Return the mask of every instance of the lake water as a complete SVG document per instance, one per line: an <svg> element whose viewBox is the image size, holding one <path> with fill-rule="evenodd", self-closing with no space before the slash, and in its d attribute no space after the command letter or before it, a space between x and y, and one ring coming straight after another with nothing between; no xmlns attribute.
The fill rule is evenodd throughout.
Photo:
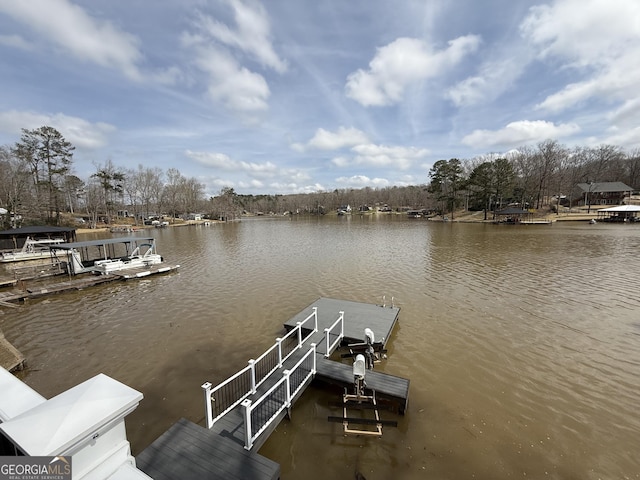
<svg viewBox="0 0 640 480"><path fill-rule="evenodd" d="M380 304L384 295L402 309L389 345L389 359L375 368L411 379L409 409L396 428L386 428L381 439L342 436L341 425L328 423L329 403L339 400L335 393L316 387L308 389L294 408L291 421L284 421L259 452L281 464L283 479L354 478L356 470L368 479L548 478L557 479L640 478L640 226L560 222L550 226L506 226L428 222L393 216L357 216L303 219L252 219L236 223L151 230L167 263L180 263L180 272L34 300L17 309L1 309L0 328L27 358L29 369L22 374L24 381L49 398L102 371L144 393L144 400L126 422L134 454L143 449L182 416L203 425L204 409L200 386L205 380L216 384L266 350L283 331L281 324L321 296Z"/></svg>

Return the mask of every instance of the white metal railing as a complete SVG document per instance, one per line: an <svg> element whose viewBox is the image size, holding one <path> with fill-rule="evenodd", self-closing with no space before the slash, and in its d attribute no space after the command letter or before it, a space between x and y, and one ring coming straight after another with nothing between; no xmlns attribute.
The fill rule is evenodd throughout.
<svg viewBox="0 0 640 480"><path fill-rule="evenodd" d="M337 347L344 337L344 311L340 311L337 320L329 327L324 330L325 334L326 344L326 352L324 356L327 358L331 355L332 351ZM339 334L333 333L333 330L340 326ZM336 336L335 340L331 343L330 336L332 335Z"/></svg>
<svg viewBox="0 0 640 480"><path fill-rule="evenodd" d="M245 449L250 450L258 436L268 428L281 412L291 407L292 400L305 385L307 381L316 374L316 344L312 343L308 352L290 369L284 371L281 379L263 395L257 400L253 402L249 399L245 399L242 403L244 416L245 438Z"/></svg>
<svg viewBox="0 0 640 480"><path fill-rule="evenodd" d="M301 322L297 322L296 326L282 338L277 338L275 344L255 360L250 358L248 366L213 388L211 382L206 382L200 387L204 390L205 404L205 416L207 424L207 428L211 428L215 422L239 404L250 395L256 393L258 387L276 370L282 367L284 361L288 358L308 340L318 329L317 307L313 307L313 312ZM303 328L310 331L303 339ZM313 326L309 325L313 320Z"/></svg>

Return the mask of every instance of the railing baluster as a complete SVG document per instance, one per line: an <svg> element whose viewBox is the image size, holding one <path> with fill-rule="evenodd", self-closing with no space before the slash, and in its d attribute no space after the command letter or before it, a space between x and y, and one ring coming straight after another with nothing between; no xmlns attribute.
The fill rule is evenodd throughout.
<svg viewBox="0 0 640 480"><path fill-rule="evenodd" d="M318 312L318 307L313 307L313 314L315 319L314 326L314 333L317 332L318 332L318 317L317 310Z"/></svg>
<svg viewBox="0 0 640 480"><path fill-rule="evenodd" d="M251 386L250 390L252 394L256 394L256 381L255 364L255 360L251 358L248 362L249 368L250 366L251 378Z"/></svg>
<svg viewBox="0 0 640 480"><path fill-rule="evenodd" d="M330 355L330 330L329 328L325 328L324 330L326 343L326 351L325 356L327 359Z"/></svg>
<svg viewBox="0 0 640 480"><path fill-rule="evenodd" d="M281 368L282 366L282 338L277 338L276 341L278 349L278 368Z"/></svg>

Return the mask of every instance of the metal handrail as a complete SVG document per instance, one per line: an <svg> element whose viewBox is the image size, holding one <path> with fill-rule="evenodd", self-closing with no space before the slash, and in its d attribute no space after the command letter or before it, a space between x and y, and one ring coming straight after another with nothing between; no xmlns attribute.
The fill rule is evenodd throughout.
<svg viewBox="0 0 640 480"><path fill-rule="evenodd" d="M276 343L255 360L251 358L248 362L248 366L215 387L209 382L205 382L201 387L204 391L205 403L205 416L208 428L212 428L214 423L239 404L251 394L255 394L258 388L273 372L282 367L284 361L290 357L296 350L302 347L303 343L311 337L318 329L317 307L313 307L313 312L301 322L297 322L296 326L282 338L277 338ZM250 378L248 388L243 388L242 384L232 389L234 398L228 400L229 406L225 407L223 411L214 417L214 409L213 405L219 392L246 373L250 371ZM314 320L314 327L306 337L302 338L302 327L313 318ZM283 342L286 350L288 345L287 341L292 339L296 336L295 346L283 355ZM276 348L278 352L277 363L275 363L275 352Z"/></svg>
<svg viewBox="0 0 640 480"><path fill-rule="evenodd" d="M326 342L326 349L325 358L328 358L344 337L344 311L340 311L337 320L329 327L324 329ZM330 335L333 330L339 323L340 327L340 332L334 342L330 344Z"/></svg>
<svg viewBox="0 0 640 480"><path fill-rule="evenodd" d="M315 375L316 371L316 344L312 343L308 352L290 369L284 371L282 378L257 400L253 402L249 399L245 399L242 403L244 414L245 438L245 449L250 450L256 440L269 426L282 411L291 407L292 400L302 388L307 380ZM298 379L298 384L294 386L292 392L291 378L297 371L309 358L311 356L311 365L307 374L302 378ZM268 401L268 418L260 419L259 415L253 415L265 401ZM256 422L262 420L259 425L255 425Z"/></svg>
<svg viewBox="0 0 640 480"><path fill-rule="evenodd" d="M249 365L213 388L211 382L206 382L200 387L204 390L207 428L211 428L215 422L243 401L252 391L251 387L244 390L234 389L235 396L236 398L221 412L214 417L213 414L213 402L215 402L214 394L221 392L228 385L234 385L234 382L244 374L251 370L251 365Z"/></svg>

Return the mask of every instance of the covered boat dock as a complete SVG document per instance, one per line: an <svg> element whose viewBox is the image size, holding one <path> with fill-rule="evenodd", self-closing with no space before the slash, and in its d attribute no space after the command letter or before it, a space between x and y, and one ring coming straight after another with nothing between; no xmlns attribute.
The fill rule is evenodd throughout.
<svg viewBox="0 0 640 480"><path fill-rule="evenodd" d="M597 212L598 221L609 222L636 222L640 221L639 214L640 216L640 206L636 205L620 205L618 206L601 209Z"/></svg>
<svg viewBox="0 0 640 480"><path fill-rule="evenodd" d="M156 240L152 237L122 237L116 238L95 240L57 244L50 247L56 257L62 250L61 260L66 262L69 257L69 275L75 275L90 271L96 260L105 260L117 258L129 257L138 246L145 244L149 244L154 245ZM81 259L81 263L70 260L73 257L69 254L74 251L79 252Z"/></svg>
<svg viewBox="0 0 640 480"><path fill-rule="evenodd" d="M0 231L0 250L16 250L22 248L27 238L38 239L57 239L62 238L66 242L76 242L76 229L71 227L41 226L30 226L26 227Z"/></svg>

